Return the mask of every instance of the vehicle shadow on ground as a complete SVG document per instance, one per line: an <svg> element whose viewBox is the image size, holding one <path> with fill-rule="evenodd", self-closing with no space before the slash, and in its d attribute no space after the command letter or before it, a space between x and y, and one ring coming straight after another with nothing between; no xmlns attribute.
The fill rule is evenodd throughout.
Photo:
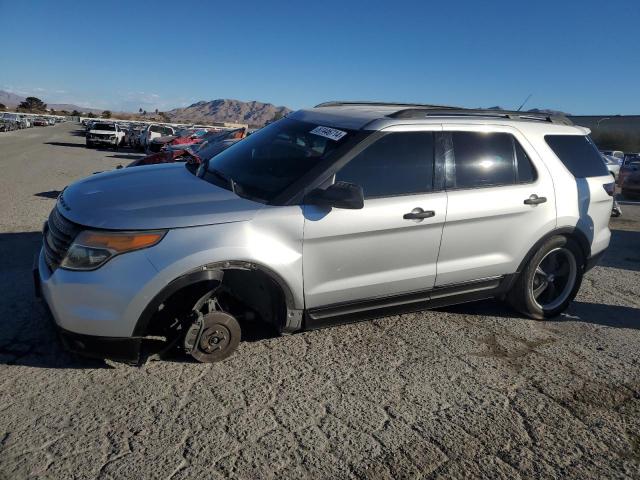
<svg viewBox="0 0 640 480"><path fill-rule="evenodd" d="M631 307L575 301L569 307L568 313L573 317L567 318L570 320L606 326L619 328L640 329L640 309Z"/></svg>
<svg viewBox="0 0 640 480"><path fill-rule="evenodd" d="M600 266L609 267L634 271L640 271L640 231L619 230L611 230L612 234L609 247L599 263Z"/></svg>
<svg viewBox="0 0 640 480"><path fill-rule="evenodd" d="M33 195L35 196L50 199L57 199L61 192L62 191L56 190L49 190L51 191L40 192Z"/></svg>
<svg viewBox="0 0 640 480"><path fill-rule="evenodd" d="M57 337L57 333L42 304L35 297L32 273L33 260L41 245L42 239L40 232L0 233L0 290L2 294L0 298L0 364L41 368L93 369L100 368L111 368L104 361L82 358L65 351Z"/></svg>
<svg viewBox="0 0 640 480"><path fill-rule="evenodd" d="M82 143L59 142L58 142L44 142L45 145L59 146L62 147L69 147L86 148L86 145Z"/></svg>
<svg viewBox="0 0 640 480"><path fill-rule="evenodd" d="M574 301L570 305L566 313L548 321L553 322L574 321L618 328L625 328L640 329L640 309L632 307ZM444 312L472 316L485 316L517 320L527 320L524 316L505 303L497 300L484 300L435 309Z"/></svg>
<svg viewBox="0 0 640 480"><path fill-rule="evenodd" d="M108 155L105 157L109 158L113 158L129 160L136 160L146 155L143 153L132 153L134 152L127 154L122 154Z"/></svg>

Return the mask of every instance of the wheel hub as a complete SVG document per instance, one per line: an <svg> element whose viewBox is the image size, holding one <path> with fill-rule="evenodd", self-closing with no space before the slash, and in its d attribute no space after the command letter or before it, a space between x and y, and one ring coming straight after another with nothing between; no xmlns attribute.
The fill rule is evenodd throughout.
<svg viewBox="0 0 640 480"><path fill-rule="evenodd" d="M200 343L200 348L207 353L211 353L216 350L222 350L228 345L229 341L230 333L228 329L221 325L216 325L215 327L207 328L201 336Z"/></svg>
<svg viewBox="0 0 640 480"><path fill-rule="evenodd" d="M552 250L547 253L539 263L536 269L531 282L531 292L534 300L541 309L548 310L552 310L560 306L569 296L574 287L577 276L577 264L574 256L572 252L566 248L560 247Z"/></svg>
<svg viewBox="0 0 640 480"><path fill-rule="evenodd" d="M200 317L187 335L185 345L189 353L197 360L201 362L213 362L221 360L229 356L239 344L241 332L240 327L236 319L232 316L225 312L219 311L214 311Z"/></svg>

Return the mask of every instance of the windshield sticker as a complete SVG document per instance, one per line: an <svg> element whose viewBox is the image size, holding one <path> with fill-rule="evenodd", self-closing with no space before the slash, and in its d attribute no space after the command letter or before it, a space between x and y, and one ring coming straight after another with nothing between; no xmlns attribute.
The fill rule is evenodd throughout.
<svg viewBox="0 0 640 480"><path fill-rule="evenodd" d="M338 141L348 133L346 132L328 127L320 126L315 127L310 133L313 134L328 138L334 141Z"/></svg>

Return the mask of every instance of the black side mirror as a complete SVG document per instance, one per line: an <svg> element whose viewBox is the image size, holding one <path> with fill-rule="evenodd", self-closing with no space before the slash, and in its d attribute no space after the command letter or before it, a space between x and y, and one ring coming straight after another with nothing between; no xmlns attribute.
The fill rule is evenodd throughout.
<svg viewBox="0 0 640 480"><path fill-rule="evenodd" d="M320 189L314 190L307 195L305 199L305 203L313 205L349 209L362 209L364 206L364 199L362 187L348 182L337 182L324 190Z"/></svg>

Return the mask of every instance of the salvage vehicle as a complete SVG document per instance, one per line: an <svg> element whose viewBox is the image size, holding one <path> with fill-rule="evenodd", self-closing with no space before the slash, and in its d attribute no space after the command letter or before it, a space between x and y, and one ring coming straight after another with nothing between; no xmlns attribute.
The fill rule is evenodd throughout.
<svg viewBox="0 0 640 480"><path fill-rule="evenodd" d="M37 117L39 118L35 118L32 123L34 127L35 126L47 126L49 125L48 121L43 118Z"/></svg>
<svg viewBox="0 0 640 480"><path fill-rule="evenodd" d="M142 131L140 135L140 148L147 151L153 139L159 137L163 136L174 135L175 131L173 127L162 125L152 124L145 127Z"/></svg>
<svg viewBox="0 0 640 480"><path fill-rule="evenodd" d="M188 162L195 164L199 164L232 145L244 137L245 129L235 129L227 131L211 133L200 142L191 144L185 144L167 145L160 151L139 159L137 159L127 166L128 167L161 164L159 163Z"/></svg>
<svg viewBox="0 0 640 480"><path fill-rule="evenodd" d="M502 299L531 319L552 319L564 311L576 295L584 275L600 258L610 243L609 221L614 184L586 128L573 125L567 118L537 113L399 104L332 102L295 112L259 130L200 165L168 164L99 173L68 186L60 195L44 227L43 243L34 272L35 281L69 350L136 363L154 350L158 356L179 350L202 362L222 361L236 349L243 335L264 324L281 335L379 316L488 298Z"/></svg>
<svg viewBox="0 0 640 480"><path fill-rule="evenodd" d="M94 122L91 126L86 135L86 147L91 148L100 145L112 147L117 150L124 140L125 132L119 127L117 123L103 122Z"/></svg>
<svg viewBox="0 0 640 480"><path fill-rule="evenodd" d="M177 131L172 135L168 135L154 138L149 145L149 151L154 152L158 152L167 145L186 144L193 144L201 142L204 135L209 132L205 130L192 129L185 129Z"/></svg>
<svg viewBox="0 0 640 480"><path fill-rule="evenodd" d="M223 151L240 140L232 138L211 143L194 145L184 148L171 148L133 161L127 167L131 167L162 164L162 163L185 162L195 165L198 165L208 160L217 154Z"/></svg>

